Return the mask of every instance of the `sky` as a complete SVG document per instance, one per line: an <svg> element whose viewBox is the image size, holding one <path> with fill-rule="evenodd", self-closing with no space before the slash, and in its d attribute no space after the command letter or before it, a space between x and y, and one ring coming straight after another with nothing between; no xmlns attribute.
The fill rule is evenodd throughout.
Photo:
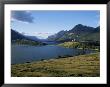
<svg viewBox="0 0 110 87"><path fill-rule="evenodd" d="M44 10L46 11L30 10L32 11L28 10L22 10L18 11L14 10L15 11L11 11L11 27L12 29L17 31L25 35L36 36L41 39L45 39L49 36L59 32L59 31L64 30L71 30L75 25L80 24L86 25L88 26L95 27L99 26L100 18L100 11L96 10L90 10L92 11L86 10L71 10L65 11L67 10L62 11L60 10L52 11Z"/></svg>

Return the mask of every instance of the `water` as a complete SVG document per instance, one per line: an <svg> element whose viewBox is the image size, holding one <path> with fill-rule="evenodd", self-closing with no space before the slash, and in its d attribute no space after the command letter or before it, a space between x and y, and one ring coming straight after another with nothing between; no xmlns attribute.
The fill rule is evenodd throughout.
<svg viewBox="0 0 110 87"><path fill-rule="evenodd" d="M58 56L63 56L67 55L74 56L79 54L80 53L86 52L84 53L87 54L92 52L94 51L88 50L82 51L84 50L78 49L66 48L58 46L53 45L39 46L25 46L21 45L23 46L17 45L12 45L11 48L12 48L11 51L11 64L15 64L28 62L37 61L43 59L44 59L58 58Z"/></svg>

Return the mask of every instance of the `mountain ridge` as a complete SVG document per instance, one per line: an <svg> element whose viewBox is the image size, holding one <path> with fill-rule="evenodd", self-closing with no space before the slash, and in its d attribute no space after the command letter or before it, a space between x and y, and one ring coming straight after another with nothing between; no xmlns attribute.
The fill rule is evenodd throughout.
<svg viewBox="0 0 110 87"><path fill-rule="evenodd" d="M63 41L69 41L73 40L82 41L80 40L84 41L91 40L95 41L99 41L100 39L100 26L96 27L96 28L88 26L82 25L83 24L78 24L71 29L67 31L68 30L64 31L64 30L57 33L57 34L50 36L47 38L48 40ZM98 37L95 37L96 36Z"/></svg>
<svg viewBox="0 0 110 87"><path fill-rule="evenodd" d="M15 30L11 29L11 41L12 43L23 44L36 45L46 45L46 44L42 42L38 39L36 38L38 37L32 36L27 36L20 33Z"/></svg>

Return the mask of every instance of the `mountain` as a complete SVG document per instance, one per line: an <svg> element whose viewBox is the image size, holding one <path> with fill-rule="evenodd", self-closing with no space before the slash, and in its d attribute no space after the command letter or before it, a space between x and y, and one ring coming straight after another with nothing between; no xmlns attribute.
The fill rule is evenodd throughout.
<svg viewBox="0 0 110 87"><path fill-rule="evenodd" d="M37 45L45 45L47 44L43 43L40 41L34 36L26 36L12 29L11 30L11 42L14 43L28 44Z"/></svg>
<svg viewBox="0 0 110 87"><path fill-rule="evenodd" d="M49 40L56 40L60 38L68 32L63 30L54 35L49 36L48 39Z"/></svg>
<svg viewBox="0 0 110 87"><path fill-rule="evenodd" d="M63 41L69 41L73 40L78 41L100 41L100 26L96 27L96 28L88 26L82 25L83 24L79 24L75 26L75 27L68 31L61 31L54 35L50 36L47 38L48 40Z"/></svg>
<svg viewBox="0 0 110 87"><path fill-rule="evenodd" d="M29 39L36 41L40 41L40 39L39 39L35 36L29 36L25 35L25 37L27 37Z"/></svg>
<svg viewBox="0 0 110 87"><path fill-rule="evenodd" d="M79 35L85 33L89 33L93 31L95 29L92 27L87 26L80 24L77 25L72 29L67 32L73 33Z"/></svg>
<svg viewBox="0 0 110 87"><path fill-rule="evenodd" d="M20 39L18 40L22 39L34 41L39 41L39 39L38 38L34 36L30 36L24 35L12 29L11 30L11 40L15 40Z"/></svg>
<svg viewBox="0 0 110 87"><path fill-rule="evenodd" d="M11 40L23 39L27 39L25 36L16 31L11 29Z"/></svg>
<svg viewBox="0 0 110 87"><path fill-rule="evenodd" d="M89 33L87 34L80 39L84 40L89 40L96 41L100 41L100 26L99 26L95 28L94 29L91 33Z"/></svg>

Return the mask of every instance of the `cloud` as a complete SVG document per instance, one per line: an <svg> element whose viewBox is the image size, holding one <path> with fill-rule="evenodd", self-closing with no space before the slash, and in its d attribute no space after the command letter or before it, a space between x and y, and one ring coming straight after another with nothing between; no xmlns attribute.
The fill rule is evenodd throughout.
<svg viewBox="0 0 110 87"><path fill-rule="evenodd" d="M14 20L21 21L22 22L33 23L34 18L32 16L30 12L31 11L12 11L11 15L11 19Z"/></svg>
<svg viewBox="0 0 110 87"><path fill-rule="evenodd" d="M45 39L49 36L54 34L56 33L50 32L33 32L34 35L41 39Z"/></svg>

